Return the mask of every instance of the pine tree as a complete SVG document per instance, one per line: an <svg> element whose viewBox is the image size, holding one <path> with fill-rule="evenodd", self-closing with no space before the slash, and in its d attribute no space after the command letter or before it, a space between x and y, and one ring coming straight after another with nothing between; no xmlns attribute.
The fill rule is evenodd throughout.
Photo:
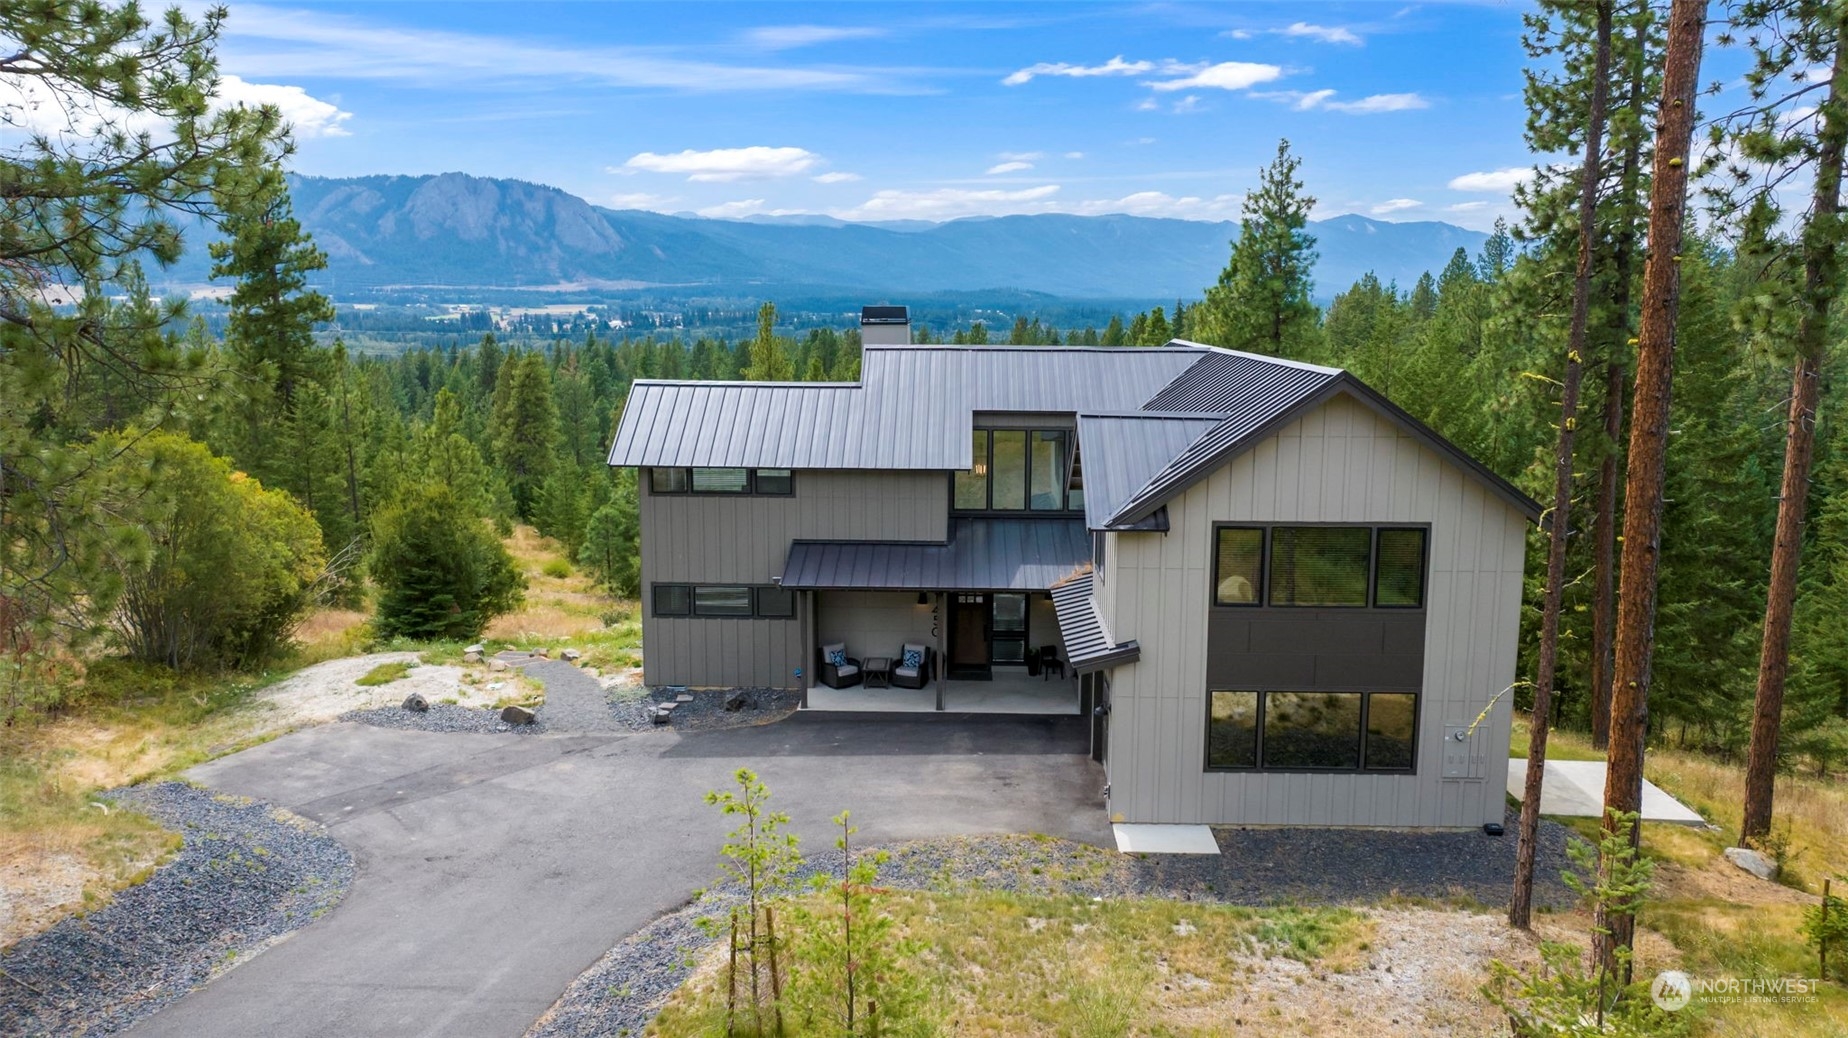
<svg viewBox="0 0 1848 1038"><path fill-rule="evenodd" d="M1100 341L1102 346L1111 347L1125 346L1128 341L1128 333L1120 315L1113 314L1102 335Z"/></svg>
<svg viewBox="0 0 1848 1038"><path fill-rule="evenodd" d="M420 639L461 639L477 637L492 618L514 609L521 600L525 583L504 546L485 523L473 516L448 487L430 482L412 486L374 517L370 571L380 589L375 624L381 636Z"/></svg>
<svg viewBox="0 0 1848 1038"><path fill-rule="evenodd" d="M558 431L557 412L552 390L549 368L541 355L535 352L508 355L499 379L491 422L495 460L511 493L517 516L531 520L537 502L539 489L554 465Z"/></svg>
<svg viewBox="0 0 1848 1038"><path fill-rule="evenodd" d="M1233 243L1231 257L1217 284L1208 288L1198 319L1202 333L1212 344L1283 357L1306 358L1315 352L1314 338L1318 312L1311 298L1315 239L1306 232L1307 218L1317 199L1303 193L1303 182L1296 177L1301 161L1290 153L1288 140L1282 140L1272 164L1260 173L1259 187L1245 197L1240 235Z"/></svg>
<svg viewBox="0 0 1848 1038"><path fill-rule="evenodd" d="M747 380L760 381L789 381L794 379L794 367L787 350L774 333L776 309L773 303L765 302L759 309L757 335L749 345L749 364L741 376Z"/></svg>

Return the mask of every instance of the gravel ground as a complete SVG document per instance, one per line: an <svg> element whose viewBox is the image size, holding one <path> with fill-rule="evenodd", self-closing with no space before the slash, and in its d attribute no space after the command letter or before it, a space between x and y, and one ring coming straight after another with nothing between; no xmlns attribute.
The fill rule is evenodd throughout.
<svg viewBox="0 0 1848 1038"><path fill-rule="evenodd" d="M473 708L447 704L431 704L427 712L417 712L394 706L352 711L340 715L338 719L393 729L456 733L478 733L513 732L527 734L547 731L543 709L534 724L511 726L500 720L499 712L490 708Z"/></svg>
<svg viewBox="0 0 1848 1038"><path fill-rule="evenodd" d="M1260 906L1292 903L1365 905L1396 897L1498 904L1511 884L1515 837L1487 837L1479 832L1409 832L1321 829L1225 829L1217 829L1221 856L1126 855L1081 843L1037 836L958 837L910 842L887 848L891 857L879 870L879 884L894 888L948 891L976 889L1099 897L1151 897ZM720 917L740 899L737 887L722 884L621 942L582 975L528 1033L527 1038L600 1038L607 1035L639 1035L674 990L692 973L697 958L712 942L698 924L701 918ZM1574 896L1557 877L1566 864L1566 828L1543 820L1535 897L1538 905L1569 906ZM839 853L829 851L808 856L803 872L839 874Z"/></svg>
<svg viewBox="0 0 1848 1038"><path fill-rule="evenodd" d="M144 812L181 833L184 843L178 854L144 883L118 892L110 904L85 917L70 917L0 953L0 1034L25 1038L84 1038L117 1033L332 908L343 896L354 874L352 856L319 826L259 803L220 797L183 783L113 790L106 798Z"/></svg>
<svg viewBox="0 0 1848 1038"><path fill-rule="evenodd" d="M659 687L626 686L610 690L608 694L610 707L622 728L633 731L669 730L700 731L768 724L786 718L800 707L801 695L799 691L762 688L693 690L688 692ZM677 704L668 725L656 726L652 720L652 710L658 704L676 701L680 694L692 695L692 701ZM747 705L741 711L727 712L723 705L733 691L741 691L747 696Z"/></svg>

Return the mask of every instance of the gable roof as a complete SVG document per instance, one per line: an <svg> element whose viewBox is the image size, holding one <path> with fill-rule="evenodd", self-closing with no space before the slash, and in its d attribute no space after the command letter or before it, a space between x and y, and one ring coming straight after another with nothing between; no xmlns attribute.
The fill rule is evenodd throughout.
<svg viewBox="0 0 1848 1038"><path fill-rule="evenodd" d="M663 466L959 470L970 467L972 414L977 411L1049 412L1134 411L1213 349L1193 344L1147 348L907 346L865 346L860 383L785 383L637 380L623 408L608 460L616 466Z"/></svg>
<svg viewBox="0 0 1848 1038"><path fill-rule="evenodd" d="M1077 421L1083 476L1086 524L1089 529L1104 529L1111 519L1178 456L1222 422L1220 416L1209 414L1130 412L1107 414L1079 414Z"/></svg>
<svg viewBox="0 0 1848 1038"><path fill-rule="evenodd" d="M1540 504L1348 372L1322 368L1334 374L1314 387L1307 384L1292 399L1281 395L1260 406L1229 415L1182 452L1109 518L1108 528L1128 528L1150 516L1165 503L1293 421L1336 396L1346 395L1387 419L1483 482L1494 494L1535 522L1541 516Z"/></svg>

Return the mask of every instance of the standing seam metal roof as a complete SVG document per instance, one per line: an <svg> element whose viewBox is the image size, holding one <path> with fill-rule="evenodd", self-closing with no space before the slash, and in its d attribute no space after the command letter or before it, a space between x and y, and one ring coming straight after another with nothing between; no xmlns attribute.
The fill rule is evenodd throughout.
<svg viewBox="0 0 1848 1038"><path fill-rule="evenodd" d="M1221 423L1221 416L1208 414L1167 414L1133 412L1125 414L1080 414L1077 421L1083 475L1086 524L1090 529L1101 529L1165 467L1201 437Z"/></svg>
<svg viewBox="0 0 1848 1038"><path fill-rule="evenodd" d="M1120 644L1115 643L1096 608L1093 596L1093 575L1088 572L1063 579L1050 590L1065 647L1066 656L1075 673L1083 673L1114 665L1136 661L1139 657L1139 644L1134 640Z"/></svg>
<svg viewBox="0 0 1848 1038"><path fill-rule="evenodd" d="M1077 520L959 518L953 521L950 542L794 541L779 584L792 589L949 590L1043 591L1090 557L1091 545L1083 523Z"/></svg>

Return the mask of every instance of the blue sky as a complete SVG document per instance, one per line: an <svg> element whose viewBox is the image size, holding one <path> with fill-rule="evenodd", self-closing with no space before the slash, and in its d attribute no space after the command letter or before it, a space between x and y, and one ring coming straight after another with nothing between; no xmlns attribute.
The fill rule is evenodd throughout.
<svg viewBox="0 0 1848 1038"><path fill-rule="evenodd" d="M938 219L1013 212L1132 213L1203 219L1237 218L1239 200L1284 136L1293 142L1321 217L1354 212L1391 220L1437 219L1482 229L1506 213L1512 180L1532 161L1522 142L1520 3L1181 4L447 3L232 3L221 58L237 92L280 104L299 128L298 172L334 176L455 171L553 184L600 205L723 216L808 211L855 219Z"/></svg>

